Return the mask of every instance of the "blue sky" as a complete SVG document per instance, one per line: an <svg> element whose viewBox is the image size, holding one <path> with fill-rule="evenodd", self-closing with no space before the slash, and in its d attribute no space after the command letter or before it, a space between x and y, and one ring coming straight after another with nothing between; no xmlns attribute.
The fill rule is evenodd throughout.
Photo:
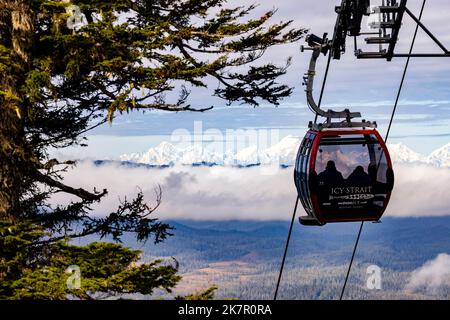
<svg viewBox="0 0 450 320"><path fill-rule="evenodd" d="M117 118L112 125L106 125L91 132L88 137L90 146L81 150L68 149L66 153L95 158L113 157L123 153L140 152L156 145L163 140L167 140L173 130L181 128L192 130L194 121L202 121L204 129L213 128L221 130L243 128L280 128L281 138L286 134L303 135L308 122L313 116L306 107L304 89L301 85L302 74L306 71L310 56L309 52L301 53L299 47L301 43L269 49L264 61L282 61L290 55L293 59L293 63L283 81L295 88L293 95L285 100L279 108L265 105L258 108L243 106L225 107L224 102L210 96L217 83L211 80L209 90L194 90L190 102L194 106L215 105L215 109L206 113L167 113L159 112L135 113ZM413 59L408 72L397 115L391 133L391 142L403 142L415 150L424 153L428 153L450 141L450 58L430 58L428 59ZM325 108L341 109L347 107L362 112L365 119L376 120L382 133L386 130L387 123L400 79L405 59L399 58L391 62L380 60L357 60L353 55L352 41L348 42L348 51L341 60L332 62L323 104ZM275 2L260 0L255 15L275 7L279 9L272 21L287 20L294 20L293 26L309 28L312 33L321 35L325 32L332 32L335 19L334 7L341 1L318 1L280 0ZM442 0L429 1L424 14L423 21L447 47L450 47L450 25L447 21L447 13L450 9L450 2ZM412 20L406 17L401 31L397 52L407 52L414 27ZM423 32L419 32L415 52L437 52L436 47ZM317 85L321 83L326 58L322 56L318 64ZM409 8L417 14L422 0L409 0ZM231 0L230 5L240 5L255 2Z"/></svg>

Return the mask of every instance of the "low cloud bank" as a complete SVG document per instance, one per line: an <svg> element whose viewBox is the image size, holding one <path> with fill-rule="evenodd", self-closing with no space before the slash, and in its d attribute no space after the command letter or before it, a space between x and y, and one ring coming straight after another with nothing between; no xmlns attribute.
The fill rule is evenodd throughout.
<svg viewBox="0 0 450 320"><path fill-rule="evenodd" d="M411 277L409 282L406 287L406 291L411 292L424 291L430 294L436 294L440 290L444 290L450 288L450 255L445 253L441 253L433 260L427 262L421 267L415 270L411 273Z"/></svg>
<svg viewBox="0 0 450 320"><path fill-rule="evenodd" d="M224 167L199 167L181 166L162 169L139 167L127 167L113 163L96 166L91 162L85 161L65 174L65 182L75 187L83 187L89 190L107 188L109 193L101 203L93 208L96 215L116 210L120 199L126 196L131 199L141 188L149 202L155 199L154 188L159 184L163 191L163 202L157 213L161 219L177 219L181 218L213 220L229 219L286 220L290 218L296 196L296 192L293 180L293 168L271 170L265 167L238 168ZM395 187L386 215L405 217L450 215L450 169L409 165L397 165ZM52 200L53 203L65 203L74 198L61 194L56 194ZM304 214L301 207L298 214Z"/></svg>

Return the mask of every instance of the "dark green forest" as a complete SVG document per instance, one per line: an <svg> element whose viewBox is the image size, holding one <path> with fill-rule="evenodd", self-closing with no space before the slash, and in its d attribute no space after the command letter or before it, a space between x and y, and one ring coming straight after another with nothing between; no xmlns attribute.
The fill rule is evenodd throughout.
<svg viewBox="0 0 450 320"><path fill-rule="evenodd" d="M174 236L159 246L135 244L131 238L126 240L129 245L136 246L145 252L144 259L152 259L158 257L176 257L180 264L180 272L184 278L174 292L180 292L203 289L213 284L218 286L216 298L263 299L272 299L289 225L288 221L202 221L182 220L169 222L175 227ZM366 224L357 253L346 293L346 299L448 299L450 295L450 287L443 286L436 291L431 292L423 288L409 293L405 288L410 279L411 272L441 253L450 253L450 217L436 217L434 218L384 218L381 223L370 223ZM338 299L359 225L354 223L327 225L323 227L304 227L297 223L294 228L279 293L279 299ZM367 269L368 265L378 265L382 270L382 290L370 290L366 289ZM161 296L172 297L160 291Z"/></svg>

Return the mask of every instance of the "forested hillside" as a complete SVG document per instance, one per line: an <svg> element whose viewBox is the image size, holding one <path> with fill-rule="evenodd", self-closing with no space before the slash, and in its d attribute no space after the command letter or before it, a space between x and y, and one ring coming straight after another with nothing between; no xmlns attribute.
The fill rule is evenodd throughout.
<svg viewBox="0 0 450 320"><path fill-rule="evenodd" d="M183 279L172 296L178 293L187 293L205 288L213 284L219 285L216 298L265 299L272 298L289 224L285 221L168 221L175 227L174 236L156 246L149 244L136 246L145 252L144 260L159 257L175 257L179 263ZM406 289L411 277L411 272L442 253L450 253L450 217L439 217L435 218L386 218L379 224L366 223L357 253L346 293L346 298L392 299L450 298L450 288L443 286L430 290L424 288L411 291ZM294 228L279 295L280 299L338 299L359 224L337 224L320 227L302 227L297 222ZM366 288L367 274L367 267L374 264L382 269L382 290L370 290Z"/></svg>

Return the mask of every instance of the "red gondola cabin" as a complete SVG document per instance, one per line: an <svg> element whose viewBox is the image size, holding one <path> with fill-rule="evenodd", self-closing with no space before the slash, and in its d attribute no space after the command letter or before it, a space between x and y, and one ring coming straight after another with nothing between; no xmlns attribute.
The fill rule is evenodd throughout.
<svg viewBox="0 0 450 320"><path fill-rule="evenodd" d="M295 182L299 198L308 216L301 217L300 222L305 225L321 225L332 222L369 221L378 221L381 217L387 206L394 183L394 177L391 160L386 146L379 133L374 129L328 129L316 130L312 129L307 132L300 146L297 156L294 175Z"/></svg>

